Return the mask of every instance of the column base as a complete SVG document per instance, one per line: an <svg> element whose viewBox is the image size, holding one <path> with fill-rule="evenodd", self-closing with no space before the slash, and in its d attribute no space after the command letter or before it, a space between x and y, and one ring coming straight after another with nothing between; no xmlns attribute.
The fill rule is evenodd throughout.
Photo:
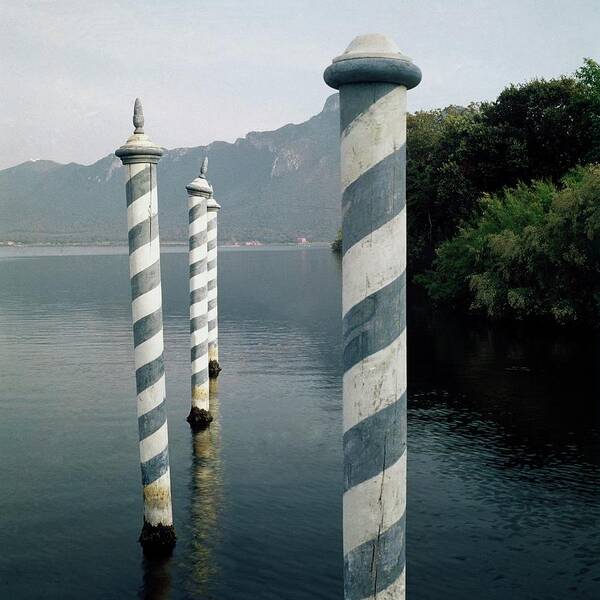
<svg viewBox="0 0 600 600"><path fill-rule="evenodd" d="M195 407L192 407L190 412L186 420L190 425L191 428L194 432L203 430L210 426L211 421L212 423L213 418L209 411Z"/></svg>
<svg viewBox="0 0 600 600"><path fill-rule="evenodd" d="M213 359L209 361L209 378L213 379L217 378L222 369L220 366L218 361Z"/></svg>
<svg viewBox="0 0 600 600"><path fill-rule="evenodd" d="M144 524L139 539L142 548L145 555L151 557L162 557L171 555L176 543L176 537L173 525L164 525L162 524L154 525L144 522Z"/></svg>

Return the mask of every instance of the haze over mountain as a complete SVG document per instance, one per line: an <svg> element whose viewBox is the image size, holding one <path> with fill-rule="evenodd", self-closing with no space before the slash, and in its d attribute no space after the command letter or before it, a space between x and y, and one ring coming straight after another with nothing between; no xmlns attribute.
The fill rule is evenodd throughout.
<svg viewBox="0 0 600 600"><path fill-rule="evenodd" d="M209 156L208 177L215 191L215 197L222 207L219 216L219 238L226 242L256 240L267 242L294 241L298 235L313 240L327 241L333 238L340 222L339 161L339 104L337 95L332 95L327 100L321 113L300 124L290 124L270 132L252 132L233 143L217 141L205 146L167 150L158 166L160 226L162 239L166 241L187 240L187 199L185 185L197 176L203 156ZM44 160L30 161L0 172L0 240L30 242L124 242L126 238L126 221L123 174L120 161L112 154L88 166L72 163L64 165ZM124 129L123 140L115 140L115 148L126 139L128 132Z"/></svg>

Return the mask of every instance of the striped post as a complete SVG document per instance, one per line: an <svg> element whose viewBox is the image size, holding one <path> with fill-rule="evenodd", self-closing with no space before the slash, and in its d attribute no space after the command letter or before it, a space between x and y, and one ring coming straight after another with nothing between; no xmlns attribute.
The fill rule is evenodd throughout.
<svg viewBox="0 0 600 600"><path fill-rule="evenodd" d="M405 599L406 419L406 270L405 155L406 123L406 91L420 83L421 71L385 36L373 34L355 38L343 55L334 59L323 75L326 83L340 92L341 128L341 167L343 230L343 278L342 301L343 327L343 420L344 484L343 510L344 586L345 600L378 599Z"/></svg>
<svg viewBox="0 0 600 600"><path fill-rule="evenodd" d="M139 441L144 507L144 523L139 542L147 554L169 554L175 545L171 497L163 351L162 302L160 270L160 252L156 166L163 152L161 148L152 143L144 133L144 123L141 102L136 98L133 119L135 130L124 145L115 152L127 169L126 195L129 248L129 262L132 302L134 353L136 376Z"/></svg>
<svg viewBox="0 0 600 600"><path fill-rule="evenodd" d="M208 333L207 268L207 200L212 197L212 188L206 178L208 159L205 157L199 176L187 186L189 215L189 283L191 362L191 409L187 419L193 431L204 429L213 421L209 408L209 378Z"/></svg>
<svg viewBox="0 0 600 600"><path fill-rule="evenodd" d="M208 342L209 364L209 377L216 378L221 370L219 362L218 341L218 310L217 287L217 213L221 207L211 195L207 204L207 243L208 251L207 274L208 318Z"/></svg>

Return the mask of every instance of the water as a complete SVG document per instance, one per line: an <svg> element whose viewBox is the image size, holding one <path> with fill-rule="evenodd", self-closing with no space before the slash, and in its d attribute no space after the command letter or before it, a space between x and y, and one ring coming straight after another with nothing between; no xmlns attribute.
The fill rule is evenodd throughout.
<svg viewBox="0 0 600 600"><path fill-rule="evenodd" d="M220 348L223 367L215 397L216 419L209 432L193 437L185 420L189 407L187 285L187 254L175 251L163 254L164 311L170 446L177 547L170 561L144 561L137 541L142 515L130 323L127 256L113 250L91 250L31 251L2 249L0 256L0 452L3 458L0 503L0 598L211 598L216 600L341 598L341 478L340 265L327 249L271 249L223 251L220 255ZM413 600L600 598L600 338L594 333L565 334L487 327L450 318L433 319L415 298L409 320L409 435L408 582Z"/></svg>

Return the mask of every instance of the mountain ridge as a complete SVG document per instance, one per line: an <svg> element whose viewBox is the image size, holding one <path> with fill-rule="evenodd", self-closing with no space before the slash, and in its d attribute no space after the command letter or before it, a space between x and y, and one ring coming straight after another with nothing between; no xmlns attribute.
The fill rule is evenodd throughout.
<svg viewBox="0 0 600 600"><path fill-rule="evenodd" d="M167 149L158 166L160 234L165 241L183 241L187 239L187 201L185 185L196 176L204 155L209 157L209 177L222 208L219 217L219 238L226 243L256 239L266 243L293 241L299 236L318 241L332 240L340 223L339 180L339 99L336 93L325 100L322 111L302 123L285 125L273 131L252 131L232 143L216 140L205 146ZM0 171L0 240L29 243L66 242L97 243L102 242L117 243L126 241L124 185L120 161L112 153L89 165L74 163L62 164L47 160L28 161Z"/></svg>

